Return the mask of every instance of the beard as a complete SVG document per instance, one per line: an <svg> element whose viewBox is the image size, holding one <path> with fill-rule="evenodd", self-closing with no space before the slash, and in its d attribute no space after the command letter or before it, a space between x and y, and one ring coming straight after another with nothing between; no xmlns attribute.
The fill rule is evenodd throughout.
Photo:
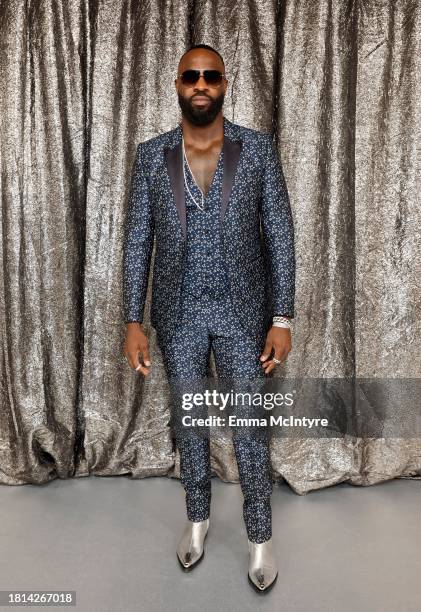
<svg viewBox="0 0 421 612"><path fill-rule="evenodd" d="M200 107L196 106L187 98L178 93L178 99L183 117L193 124L199 126L203 126L212 123L222 108L224 100L224 93L221 93L216 99L209 98L209 104L205 107Z"/></svg>

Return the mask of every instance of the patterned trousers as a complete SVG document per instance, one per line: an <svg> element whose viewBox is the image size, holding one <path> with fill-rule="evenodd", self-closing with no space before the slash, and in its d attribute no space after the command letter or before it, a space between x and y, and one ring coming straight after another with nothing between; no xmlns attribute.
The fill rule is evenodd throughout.
<svg viewBox="0 0 421 612"><path fill-rule="evenodd" d="M174 401L176 394L173 387L181 380L204 379L208 376L209 351L213 350L215 365L218 377L243 380L250 378L263 380L264 374L259 359L265 345L265 338L261 338L260 342L254 341L243 330L233 310L230 300L213 298L206 292L199 298L187 293L182 293L180 316L176 330L170 341L158 340ZM270 498L273 488L269 456L268 436L250 429L246 435L238 435L233 431L232 437L243 496L243 516L249 540L258 543L268 540L272 534L272 518ZM211 497L210 437L192 432L188 434L175 436L180 455L180 478L185 491L187 515L191 521L201 521L209 517ZM171 409L180 412L179 405Z"/></svg>

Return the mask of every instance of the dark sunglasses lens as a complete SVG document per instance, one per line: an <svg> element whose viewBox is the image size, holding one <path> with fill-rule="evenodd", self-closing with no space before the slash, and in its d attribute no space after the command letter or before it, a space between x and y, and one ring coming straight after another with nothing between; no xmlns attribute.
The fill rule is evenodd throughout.
<svg viewBox="0 0 421 612"><path fill-rule="evenodd" d="M200 77L200 71L196 70L188 70L183 73L182 72L181 79L183 84L186 85L193 85L197 82Z"/></svg>
<svg viewBox="0 0 421 612"><path fill-rule="evenodd" d="M182 83L187 86L193 85L199 80L200 76L200 70L186 70L181 76ZM204 77L207 83L212 86L220 85L222 81L222 75L219 71L213 70L204 70Z"/></svg>
<svg viewBox="0 0 421 612"><path fill-rule="evenodd" d="M206 82L210 85L219 85L222 81L222 75L219 71L213 70L206 70L204 71L204 75Z"/></svg>

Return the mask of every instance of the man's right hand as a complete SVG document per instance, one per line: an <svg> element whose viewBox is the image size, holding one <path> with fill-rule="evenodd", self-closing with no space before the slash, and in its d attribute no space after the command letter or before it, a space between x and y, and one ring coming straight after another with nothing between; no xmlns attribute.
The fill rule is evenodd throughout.
<svg viewBox="0 0 421 612"><path fill-rule="evenodd" d="M126 330L126 335L124 347L124 354L127 359L131 367L146 376L149 374L151 364L149 352L149 344L148 339L140 323L136 322L127 323Z"/></svg>

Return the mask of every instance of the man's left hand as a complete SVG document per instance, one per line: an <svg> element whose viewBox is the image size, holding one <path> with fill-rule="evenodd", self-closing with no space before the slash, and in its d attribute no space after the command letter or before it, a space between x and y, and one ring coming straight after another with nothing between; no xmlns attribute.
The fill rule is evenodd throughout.
<svg viewBox="0 0 421 612"><path fill-rule="evenodd" d="M273 357L283 362L286 358L291 349L291 331L287 328L272 326L268 332L263 353L260 357L265 374L269 374L276 365L280 365L273 362ZM270 360L269 358L273 348L274 354Z"/></svg>

